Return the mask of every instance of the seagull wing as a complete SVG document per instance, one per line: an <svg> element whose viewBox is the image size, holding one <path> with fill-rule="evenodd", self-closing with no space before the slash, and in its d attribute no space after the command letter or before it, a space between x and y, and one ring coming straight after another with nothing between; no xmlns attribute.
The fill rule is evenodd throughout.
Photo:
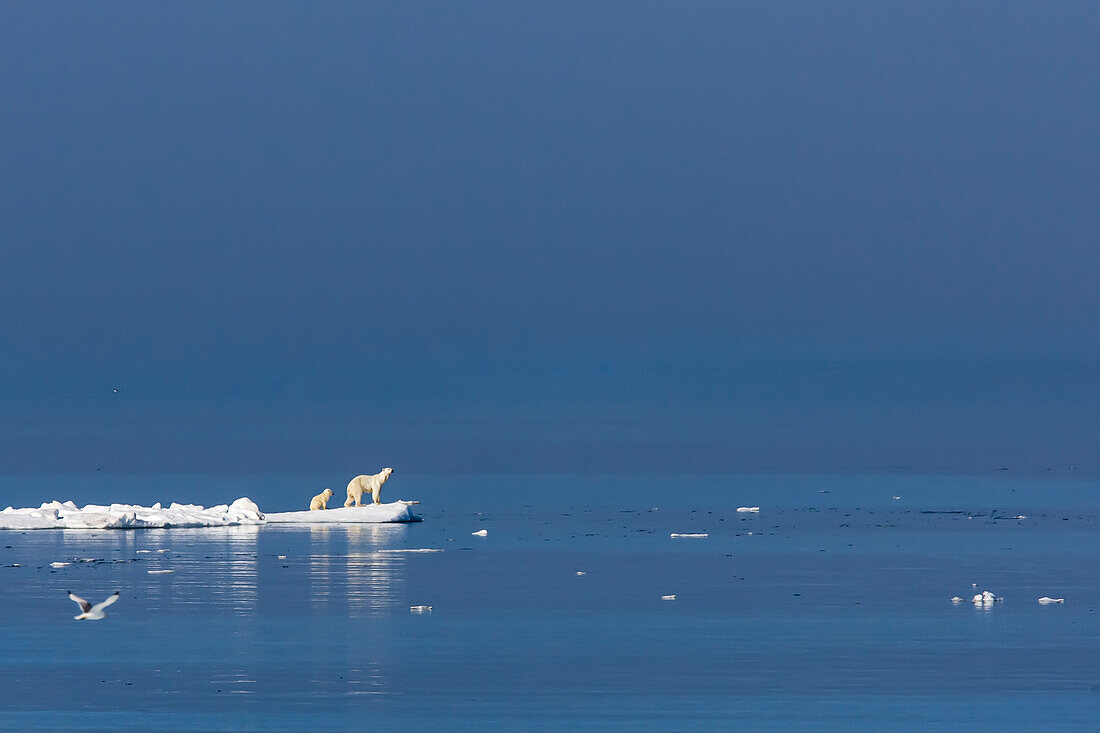
<svg viewBox="0 0 1100 733"><path fill-rule="evenodd" d="M109 596L102 602L91 607L91 612L94 613L98 612L117 601L119 597L119 593L117 590L115 593Z"/></svg>
<svg viewBox="0 0 1100 733"><path fill-rule="evenodd" d="M83 613L88 613L92 609L92 605L87 601L75 595L70 591L67 592L70 599L77 603Z"/></svg>

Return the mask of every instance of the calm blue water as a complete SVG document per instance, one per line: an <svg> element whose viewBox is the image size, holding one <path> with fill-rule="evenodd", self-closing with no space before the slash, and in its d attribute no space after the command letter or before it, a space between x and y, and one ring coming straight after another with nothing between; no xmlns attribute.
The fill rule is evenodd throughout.
<svg viewBox="0 0 1100 733"><path fill-rule="evenodd" d="M1096 483L1083 478L856 476L396 476L383 497L420 499L424 523L399 526L242 528L181 530L0 532L0 730L463 730L1026 731L1095 731L1100 717L1100 542ZM338 476L69 477L10 477L0 480L0 503L35 504L45 499L223 502L247 494L268 511L292 509ZM74 622L68 588L95 601L118 589L123 596L101 623ZM949 597L972 595L972 582L1005 598L989 610L950 604ZM669 532L708 532L706 539L669 539ZM379 553L400 548L442 548L440 553ZM1039 606L1041 594L1067 598L1063 606ZM738 515L738 505L761 505L760 515ZM95 558L52 571L49 562ZM430 615L409 613L420 603L434 606Z"/></svg>

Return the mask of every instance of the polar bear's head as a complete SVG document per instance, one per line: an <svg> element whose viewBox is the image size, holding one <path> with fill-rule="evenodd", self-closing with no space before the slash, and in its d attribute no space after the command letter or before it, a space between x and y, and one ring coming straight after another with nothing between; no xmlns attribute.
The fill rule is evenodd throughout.
<svg viewBox="0 0 1100 733"><path fill-rule="evenodd" d="M321 496L324 497L325 502L333 496L332 489L327 488L321 492Z"/></svg>
<svg viewBox="0 0 1100 733"><path fill-rule="evenodd" d="M382 482L385 482L390 476L393 473L394 469L390 467L386 467L380 472L379 477Z"/></svg>

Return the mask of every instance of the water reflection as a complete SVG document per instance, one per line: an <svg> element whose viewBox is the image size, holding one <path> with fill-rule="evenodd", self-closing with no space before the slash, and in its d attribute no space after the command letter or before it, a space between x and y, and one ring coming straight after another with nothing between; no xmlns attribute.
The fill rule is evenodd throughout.
<svg viewBox="0 0 1100 733"><path fill-rule="evenodd" d="M342 526L310 525L309 594L311 605L320 609L336 602L345 605L350 617L359 618L379 614L395 607L404 578L404 555L379 553L378 550L391 547L404 535L406 528L401 525L388 525L359 524Z"/></svg>

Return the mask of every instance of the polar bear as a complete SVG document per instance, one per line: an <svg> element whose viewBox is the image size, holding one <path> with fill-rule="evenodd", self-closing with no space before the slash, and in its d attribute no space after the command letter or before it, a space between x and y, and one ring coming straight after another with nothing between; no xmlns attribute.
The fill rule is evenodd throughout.
<svg viewBox="0 0 1100 733"><path fill-rule="evenodd" d="M326 510L328 500L334 495L331 489L326 488L325 490L311 499L309 507L310 510Z"/></svg>
<svg viewBox="0 0 1100 733"><path fill-rule="evenodd" d="M353 478L347 487L347 498L344 503L344 507L360 506L363 493L368 491L372 496L373 504L380 504L380 491L382 486L388 479L393 472L392 468L387 467L377 474L371 475L360 475Z"/></svg>

